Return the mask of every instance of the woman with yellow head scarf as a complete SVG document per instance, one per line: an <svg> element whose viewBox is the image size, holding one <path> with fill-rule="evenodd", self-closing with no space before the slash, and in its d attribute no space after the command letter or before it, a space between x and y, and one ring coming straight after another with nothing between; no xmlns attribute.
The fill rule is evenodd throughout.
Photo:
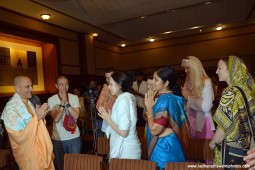
<svg viewBox="0 0 255 170"><path fill-rule="evenodd" d="M247 68L244 62L239 58L235 56L230 56L226 59L221 59L218 63L218 67L216 72L219 77L219 81L227 81L228 86L223 92L220 101L219 105L213 118L216 123L218 127L212 140L209 145L211 149L215 149L215 153L214 164L223 164L222 160L225 159L223 158L221 152L216 146L216 144L220 144L225 138L226 143L234 143L238 148L245 149L249 148L250 144L250 136L255 134L255 105L254 101L255 93L255 85L254 80L249 73ZM246 110L244 101L242 95L240 91L237 87L241 88L245 95L248 101L248 106L250 110L250 116L251 128L250 130L248 119L248 114Z"/></svg>

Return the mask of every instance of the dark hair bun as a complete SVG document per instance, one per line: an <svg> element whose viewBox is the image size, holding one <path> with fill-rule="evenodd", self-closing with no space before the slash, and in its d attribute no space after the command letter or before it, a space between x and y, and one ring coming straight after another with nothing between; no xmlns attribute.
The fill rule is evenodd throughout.
<svg viewBox="0 0 255 170"><path fill-rule="evenodd" d="M179 84L178 76L175 70L171 67L166 67L159 69L157 72L157 74L164 83L167 81L169 81L168 88L169 90L173 91L174 94L180 96L181 96L181 86Z"/></svg>
<svg viewBox="0 0 255 170"><path fill-rule="evenodd" d="M112 76L113 80L118 84L121 86L123 92L130 92L132 91L132 87L133 83L131 78L129 76L122 72L118 73L114 73Z"/></svg>

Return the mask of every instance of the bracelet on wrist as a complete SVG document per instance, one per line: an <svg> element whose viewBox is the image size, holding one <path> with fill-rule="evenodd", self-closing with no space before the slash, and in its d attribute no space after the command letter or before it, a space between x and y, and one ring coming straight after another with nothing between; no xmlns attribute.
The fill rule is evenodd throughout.
<svg viewBox="0 0 255 170"><path fill-rule="evenodd" d="M64 109L65 106L60 104L59 107L63 107Z"/></svg>
<svg viewBox="0 0 255 170"><path fill-rule="evenodd" d="M68 103L66 105L64 105L68 108L72 106Z"/></svg>

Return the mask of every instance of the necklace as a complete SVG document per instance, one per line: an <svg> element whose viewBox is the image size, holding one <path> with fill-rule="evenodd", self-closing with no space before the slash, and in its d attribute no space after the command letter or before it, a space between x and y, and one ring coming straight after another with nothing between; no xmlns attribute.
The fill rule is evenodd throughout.
<svg viewBox="0 0 255 170"><path fill-rule="evenodd" d="M159 94L158 93L156 97L158 98L160 96L164 94L173 94L173 92L171 91L168 91L164 92Z"/></svg>
<svg viewBox="0 0 255 170"><path fill-rule="evenodd" d="M169 90L170 91L167 91L160 94L162 94L173 93L173 92Z"/></svg>

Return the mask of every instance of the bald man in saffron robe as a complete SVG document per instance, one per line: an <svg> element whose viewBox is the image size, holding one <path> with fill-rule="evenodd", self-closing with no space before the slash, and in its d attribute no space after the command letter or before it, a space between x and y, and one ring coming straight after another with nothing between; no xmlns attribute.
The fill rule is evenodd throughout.
<svg viewBox="0 0 255 170"><path fill-rule="evenodd" d="M52 143L44 121L44 119L50 109L47 103L42 104L41 106L37 105L36 108L33 105L28 99L32 97L33 85L30 78L25 76L19 76L14 79L15 94L7 103L2 114L1 118L4 122L8 134L14 157L18 165L21 170L43 170L47 169L54 170L53 159L54 159Z"/></svg>

